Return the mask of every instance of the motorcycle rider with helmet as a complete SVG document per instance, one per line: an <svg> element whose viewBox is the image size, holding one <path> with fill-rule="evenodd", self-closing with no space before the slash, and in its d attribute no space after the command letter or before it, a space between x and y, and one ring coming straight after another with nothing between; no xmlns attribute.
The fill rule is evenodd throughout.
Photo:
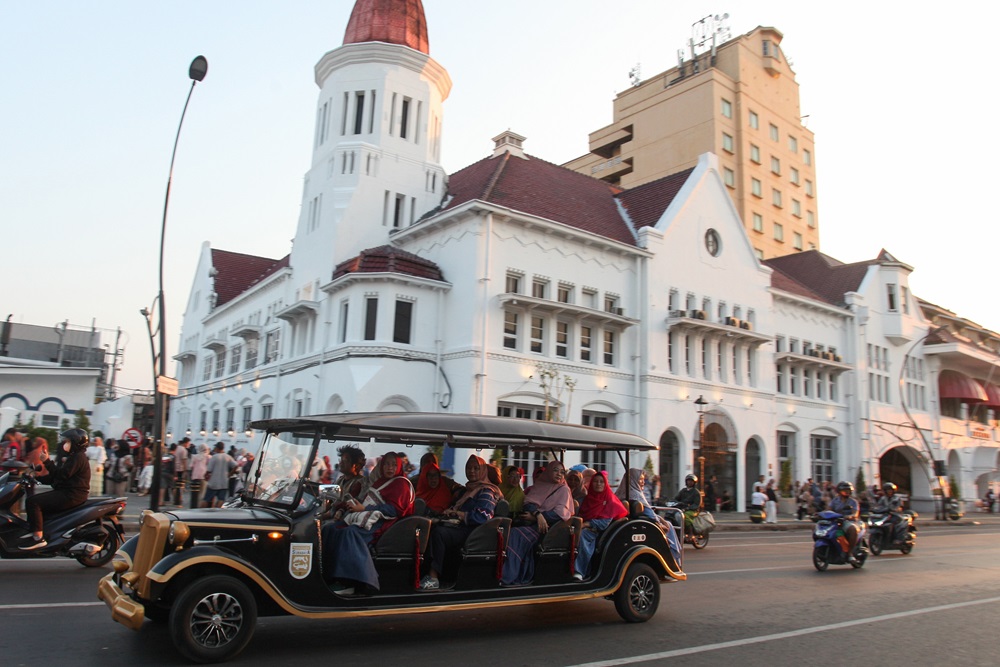
<svg viewBox="0 0 1000 667"><path fill-rule="evenodd" d="M697 487L698 477L693 474L688 474L685 478L685 487L680 490L676 495L674 500L678 508L684 511L684 520L685 528L691 527L694 517L702 507L702 496L701 492Z"/></svg>
<svg viewBox="0 0 1000 667"><path fill-rule="evenodd" d="M26 502L26 514L32 532L26 535L19 546L20 550L31 550L41 548L48 544L43 535L44 515L78 506L88 499L90 484L90 465L85 453L90 439L84 429L74 428L60 434L60 444L65 456L56 462L46 457L43 462L45 473L37 477L38 481L51 486L53 491L30 496Z"/></svg>
<svg viewBox="0 0 1000 667"><path fill-rule="evenodd" d="M906 522L902 517L903 505L903 499L895 493L898 489L897 485L891 482L885 482L882 487L884 494L880 497L876 503L873 512L883 514L889 514L888 522L893 526L893 533L892 542L898 542L905 538L904 534Z"/></svg>
<svg viewBox="0 0 1000 667"><path fill-rule="evenodd" d="M858 542L859 528L857 521L859 514L859 506L857 500L853 498L854 488L853 483L846 481L842 481L836 486L837 494L830 502L829 510L838 513L842 516L842 528L848 543L848 560L853 566L857 561L854 554Z"/></svg>

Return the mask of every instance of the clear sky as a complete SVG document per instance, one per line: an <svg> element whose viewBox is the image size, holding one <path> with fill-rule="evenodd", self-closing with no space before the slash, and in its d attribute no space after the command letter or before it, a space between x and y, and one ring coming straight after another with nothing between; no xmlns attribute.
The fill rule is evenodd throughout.
<svg viewBox="0 0 1000 667"><path fill-rule="evenodd" d="M177 352L178 331L202 241L222 249L279 258L288 253L300 209L302 179L309 165L317 92L312 68L323 54L341 44L352 0L103 2L0 1L0 62L4 63L0 109L0 231L4 252L0 315L25 324L51 325L63 321L125 331L125 367L117 382L125 388L152 388L149 343L141 311L156 295L159 234L172 143L189 84L187 65L199 53L209 60L208 77L196 87L183 129L174 174L165 250L169 356ZM588 133L611 123L612 97L629 85L628 71L638 63L645 79L673 66L696 20L727 11L733 36L766 24L780 29L800 86L802 112L815 133L821 250L847 263L874 258L882 247L915 268L910 284L914 294L999 332L1000 318L988 287L1000 231L990 219L998 135L985 123L994 55L984 30L998 23L1000 4L934 3L932 12L904 2L671 2L667 0L424 0L432 56L450 72L454 90L445 104L443 166L451 173L490 154L494 135L508 128L525 136L528 153L558 164L586 153Z"/></svg>

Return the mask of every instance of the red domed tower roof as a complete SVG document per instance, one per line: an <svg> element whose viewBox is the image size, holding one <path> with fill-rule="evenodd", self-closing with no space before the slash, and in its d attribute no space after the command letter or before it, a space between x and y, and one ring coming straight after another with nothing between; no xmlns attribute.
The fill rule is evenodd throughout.
<svg viewBox="0 0 1000 667"><path fill-rule="evenodd" d="M368 42L383 42L407 46L429 55L429 46L426 22L421 0L357 0L345 31L344 44Z"/></svg>

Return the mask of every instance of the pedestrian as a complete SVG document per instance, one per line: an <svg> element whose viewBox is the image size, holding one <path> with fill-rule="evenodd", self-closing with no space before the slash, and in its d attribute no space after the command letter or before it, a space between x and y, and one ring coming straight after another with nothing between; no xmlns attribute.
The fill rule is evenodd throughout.
<svg viewBox="0 0 1000 667"><path fill-rule="evenodd" d="M127 491L130 472L134 465L129 446L127 441L122 440L114 444L114 450L111 457L106 464L108 484L106 490L110 495L119 496L125 495Z"/></svg>
<svg viewBox="0 0 1000 667"><path fill-rule="evenodd" d="M98 496L103 494L104 490L104 468L107 458L107 454L101 437L95 437L90 443L86 450L86 455L90 469L90 477L89 492L90 496Z"/></svg>
<svg viewBox="0 0 1000 667"><path fill-rule="evenodd" d="M186 486L190 464L190 457L188 449L190 441L190 437L184 437L178 444L174 452L174 504L182 508L184 504L183 499L184 490Z"/></svg>
<svg viewBox="0 0 1000 667"><path fill-rule="evenodd" d="M25 436L15 428L8 428L4 433L0 442L0 460L6 460L11 459L16 460L20 460L23 455L22 449Z"/></svg>
<svg viewBox="0 0 1000 667"><path fill-rule="evenodd" d="M190 466L190 508L194 509L199 507L201 498L205 491L205 478L210 455L210 447L206 444L197 445L197 453L191 457Z"/></svg>
<svg viewBox="0 0 1000 667"><path fill-rule="evenodd" d="M137 490L139 496L145 496L151 488L154 468L151 444L147 438L143 443L141 449L141 470L138 481Z"/></svg>
<svg viewBox="0 0 1000 667"><path fill-rule="evenodd" d="M801 521L804 519L805 515L812 513L812 509L813 497L807 484L802 484L797 499L798 506L797 511L797 519Z"/></svg>
<svg viewBox="0 0 1000 667"><path fill-rule="evenodd" d="M717 481L717 475L713 475L703 484L704 498L704 505L706 510L713 512L718 511L715 488Z"/></svg>
<svg viewBox="0 0 1000 667"><path fill-rule="evenodd" d="M230 475L237 467L236 461L225 452L225 444L220 441L215 445L214 452L208 462L206 473L206 491L203 501L203 507L220 507L228 497Z"/></svg>
<svg viewBox="0 0 1000 667"><path fill-rule="evenodd" d="M765 523L777 524L778 505L774 479L770 479L767 483L764 492L766 496L765 515L766 513Z"/></svg>

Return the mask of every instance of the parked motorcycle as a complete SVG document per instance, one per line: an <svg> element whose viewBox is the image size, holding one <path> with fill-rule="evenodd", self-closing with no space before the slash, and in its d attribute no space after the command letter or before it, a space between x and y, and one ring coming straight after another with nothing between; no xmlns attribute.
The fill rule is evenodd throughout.
<svg viewBox="0 0 1000 667"><path fill-rule="evenodd" d="M690 544L696 549L702 549L707 546L709 539L709 535L711 528L704 519L712 516L709 512L695 511L693 517L693 521L689 521L685 520L685 512L675 501L670 501L666 503L666 508L673 510L672 514L680 519L671 519L671 522L680 529L680 524L683 524L684 542ZM711 520L711 525L714 525L714 520ZM703 514L708 517L702 517Z"/></svg>
<svg viewBox="0 0 1000 667"><path fill-rule="evenodd" d="M749 520L753 523L758 524L762 523L766 518L766 512L763 507L755 506L751 506L748 512L748 516Z"/></svg>
<svg viewBox="0 0 1000 667"><path fill-rule="evenodd" d="M8 471L0 475L0 558L45 558L61 556L74 558L86 567L100 567L111 561L117 550L124 542L125 535L119 517L126 507L127 498L106 496L91 498L79 506L45 516L44 530L47 546L32 550L21 550L18 545L22 537L31 530L29 523L15 512L20 500L38 484L29 465L19 461L5 461L2 467ZM16 477L11 474L16 471L20 473Z"/></svg>
<svg viewBox="0 0 1000 667"><path fill-rule="evenodd" d="M904 555L911 552L915 543L916 535L916 528L914 521L916 514L908 511L901 514L906 526L903 540L894 540L895 527L889 520L891 515L887 513L872 513L867 520L868 529L868 546L872 555L878 556L886 549L899 549Z"/></svg>
<svg viewBox="0 0 1000 667"><path fill-rule="evenodd" d="M838 513L831 511L822 511L812 517L816 524L813 533L814 540L813 559L813 564L818 571L825 571L831 564L835 565L850 564L856 569L863 567L868 555L868 550L865 546L866 527L864 523L859 523L858 541L854 551L855 562L851 562L848 558L848 541L843 529L844 518Z"/></svg>

